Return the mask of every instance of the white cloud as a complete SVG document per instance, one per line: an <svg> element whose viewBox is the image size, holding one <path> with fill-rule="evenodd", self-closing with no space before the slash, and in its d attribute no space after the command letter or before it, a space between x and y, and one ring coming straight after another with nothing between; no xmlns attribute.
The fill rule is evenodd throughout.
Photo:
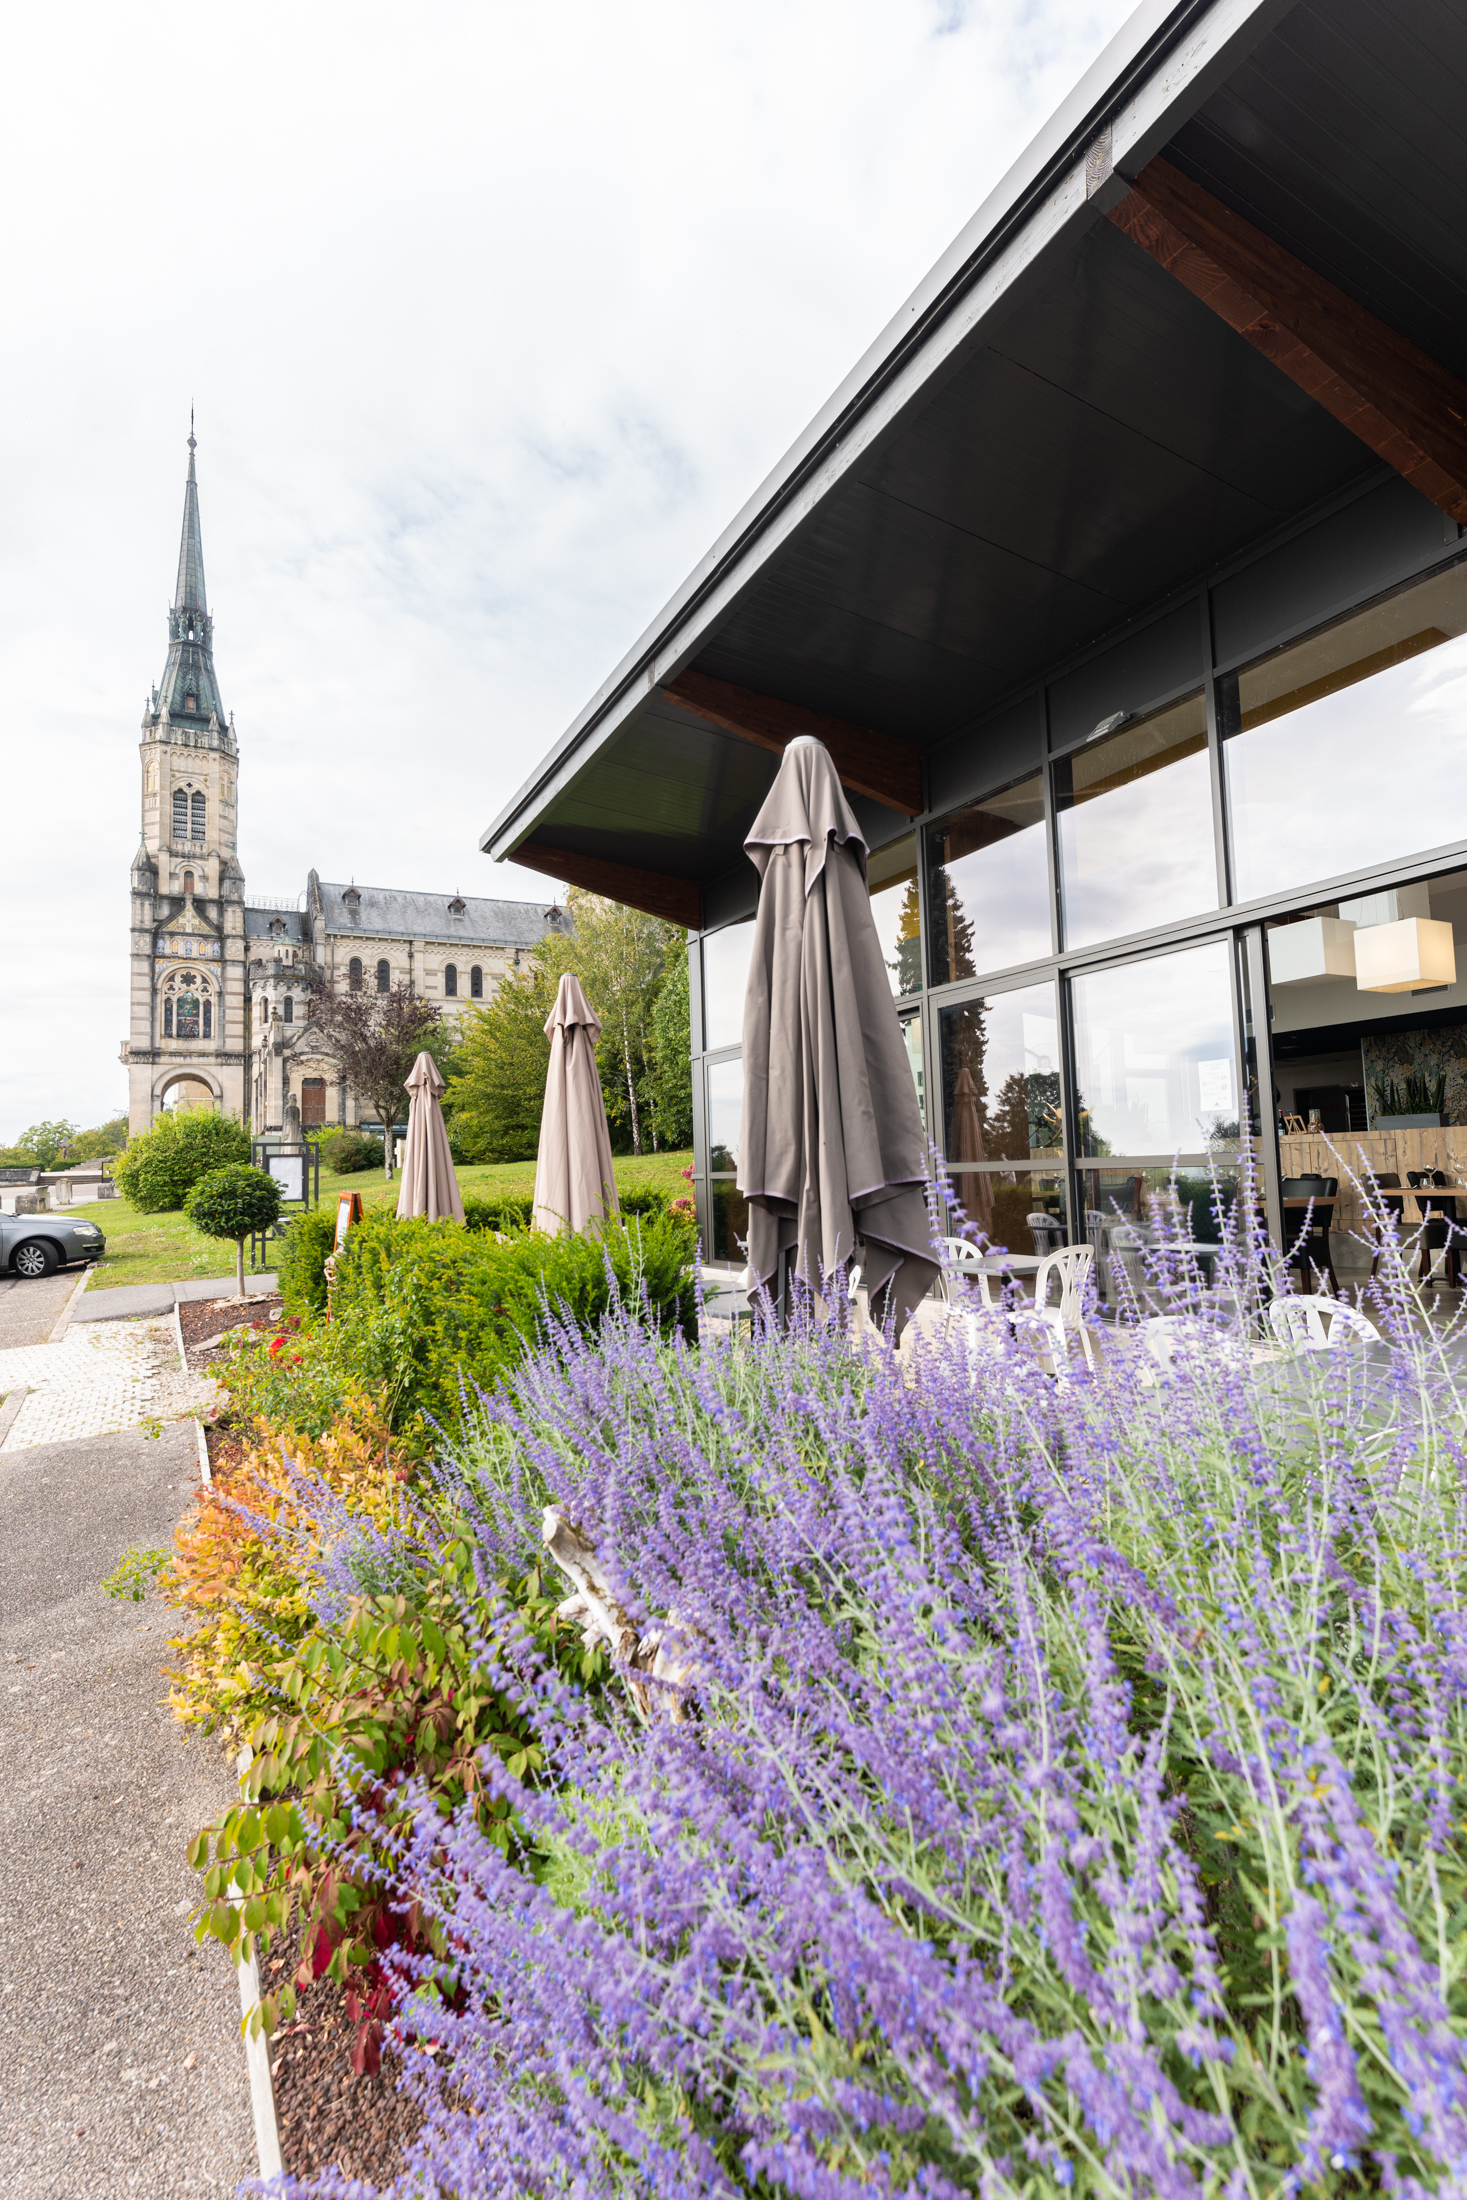
<svg viewBox="0 0 1467 2200"><path fill-rule="evenodd" d="M123 1102L128 864L137 839L137 719L164 660L190 402L197 404L201 501L218 673L241 741L241 852L250 891L298 891L308 867L384 884L541 897L545 882L479 856L476 837L964 222L1128 11L1119 1L641 0L537 10L503 4L112 7L84 1L15 18L9 30L0 175L8 217L0 257L9 339L0 362L5 844L0 876L0 1137L44 1116L100 1120Z"/></svg>

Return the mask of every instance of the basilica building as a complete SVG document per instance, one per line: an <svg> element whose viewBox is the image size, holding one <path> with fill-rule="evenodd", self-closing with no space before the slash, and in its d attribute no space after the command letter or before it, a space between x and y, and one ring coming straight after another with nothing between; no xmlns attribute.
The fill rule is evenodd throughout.
<svg viewBox="0 0 1467 2200"><path fill-rule="evenodd" d="M120 1054L129 1076L129 1135L146 1130L166 1107L217 1106L260 1135L278 1134L297 1113L303 1128L358 1123L359 1103L306 1009L318 986L385 992L403 981L455 1021L472 1010L546 933L569 921L562 910L536 904L322 881L313 868L293 903L247 896L237 845L239 754L233 716L223 709L214 666L212 621L207 606L192 428L181 543L165 670L144 708L141 744L141 835L131 874L131 1028Z"/></svg>

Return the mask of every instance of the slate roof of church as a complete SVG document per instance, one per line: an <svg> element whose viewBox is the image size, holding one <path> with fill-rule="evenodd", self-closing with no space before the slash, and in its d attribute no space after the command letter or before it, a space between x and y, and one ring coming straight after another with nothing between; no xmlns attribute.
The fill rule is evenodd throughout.
<svg viewBox="0 0 1467 2200"><path fill-rule="evenodd" d="M550 929L551 902L523 902L358 886L359 908L355 917L349 913L344 898L349 884L320 882L323 930L331 934L372 938L410 937L438 941L463 941L506 947L534 946ZM573 929L569 913L561 910L558 925L567 932ZM463 914L454 915L449 902L461 901Z"/></svg>
<svg viewBox="0 0 1467 2200"><path fill-rule="evenodd" d="M298 944L306 939L305 920L297 910L284 908L276 909L247 907L244 912L244 929L247 938L281 938ZM270 928L277 919L283 921L284 933L272 934Z"/></svg>

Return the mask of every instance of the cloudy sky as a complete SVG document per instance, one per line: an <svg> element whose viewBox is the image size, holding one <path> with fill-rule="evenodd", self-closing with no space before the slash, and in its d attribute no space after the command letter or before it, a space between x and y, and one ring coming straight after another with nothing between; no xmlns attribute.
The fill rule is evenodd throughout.
<svg viewBox="0 0 1467 2200"><path fill-rule="evenodd" d="M217 671L241 741L240 846L248 893L295 896L309 870L376 884L543 899L546 882L478 854L477 837L1130 11L1120 0L564 0L561 6L256 0L251 7L79 2L10 19L0 135L3 288L0 686L4 747L0 896L0 1143L42 1117L96 1123L125 1106L128 872L139 824L138 729L146 690L163 669L192 403Z"/></svg>

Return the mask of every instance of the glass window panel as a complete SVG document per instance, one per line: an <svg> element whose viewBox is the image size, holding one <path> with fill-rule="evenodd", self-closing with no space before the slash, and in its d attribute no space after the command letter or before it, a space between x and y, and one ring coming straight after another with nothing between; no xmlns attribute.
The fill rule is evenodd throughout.
<svg viewBox="0 0 1467 2200"><path fill-rule="evenodd" d="M970 1225L983 1231L996 1248L1027 1255L1036 1251L1035 1236L1027 1218L1038 1211L1057 1219L1068 1236L1065 1179L1059 1175L985 1169L957 1171L952 1177L956 1197Z"/></svg>
<svg viewBox="0 0 1467 2200"><path fill-rule="evenodd" d="M1229 942L1215 941L1185 952L1074 977L1073 992L1079 1152L1085 1156L1198 1154L1216 1140L1237 1140L1238 1092Z"/></svg>
<svg viewBox="0 0 1467 2200"><path fill-rule="evenodd" d="M744 1079L742 1059L708 1065L705 1072L707 1097L709 1167L711 1172L736 1172L738 1163Z"/></svg>
<svg viewBox="0 0 1467 2200"><path fill-rule="evenodd" d="M901 1018L902 1034L917 1096L919 1110L925 1130L926 1124L925 1087L921 1019L919 1015L913 1014Z"/></svg>
<svg viewBox="0 0 1467 2200"><path fill-rule="evenodd" d="M706 935L703 940L704 1020L704 1047L710 1051L741 1043L744 1000L754 928L751 920Z"/></svg>
<svg viewBox="0 0 1467 2200"><path fill-rule="evenodd" d="M1054 766L1066 945L1073 947L1154 927L1216 907L1217 895L1205 705L1201 692L1056 762Z"/></svg>
<svg viewBox="0 0 1467 2200"><path fill-rule="evenodd" d="M741 1264L745 1261L748 1232L748 1204L732 1182L722 1179L710 1185L713 1256L716 1260Z"/></svg>
<svg viewBox="0 0 1467 2200"><path fill-rule="evenodd" d="M1048 867L1045 847L1042 779L1037 774L958 812L927 832L932 982L938 985L1047 955L1051 952Z"/></svg>
<svg viewBox="0 0 1467 2200"><path fill-rule="evenodd" d="M922 985L920 910L917 870L917 844L915 832L868 857L867 876L873 914L894 997L918 992Z"/></svg>
<svg viewBox="0 0 1467 2200"><path fill-rule="evenodd" d="M1237 896L1246 900L1467 836L1467 566L1458 565L1242 672L1225 712L1224 761Z"/></svg>
<svg viewBox="0 0 1467 2200"><path fill-rule="evenodd" d="M199 1037L200 1009L199 997L191 993L185 993L179 997L174 1035L180 1038L195 1038Z"/></svg>
<svg viewBox="0 0 1467 2200"><path fill-rule="evenodd" d="M940 1012L940 1035L946 1156L950 1167L1001 1159L1027 1160L1061 1150L1063 1141L1060 1058L1054 986L1045 984L967 1002Z"/></svg>

